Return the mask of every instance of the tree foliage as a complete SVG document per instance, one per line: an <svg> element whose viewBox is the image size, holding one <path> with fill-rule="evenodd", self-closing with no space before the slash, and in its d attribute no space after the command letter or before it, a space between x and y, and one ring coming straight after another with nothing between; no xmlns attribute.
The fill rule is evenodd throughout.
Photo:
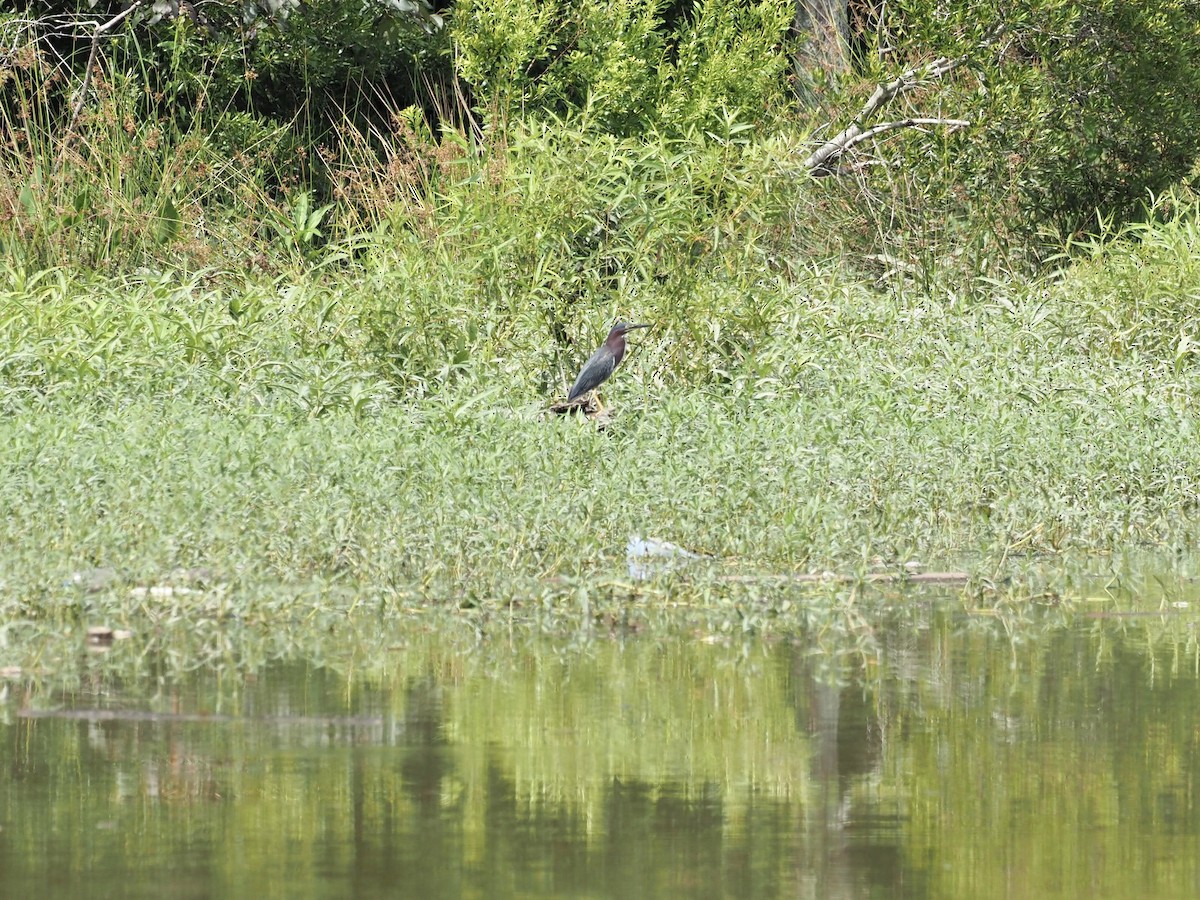
<svg viewBox="0 0 1200 900"><path fill-rule="evenodd" d="M940 145L922 134L896 140L877 156L899 163L920 182L954 189L967 203L1005 204L1005 217L1019 216L1029 233L1049 228L1066 235L1096 227L1098 216L1125 219L1138 215L1149 195L1188 174L1200 153L1200 107L1191 99L1200 94L1200 2L1171 0L1148 4L1106 0L1037 0L1013 6L981 2L946 4L928 0L895 0L856 18L874 26L856 37L867 50L858 60L860 77L867 86L885 81L896 72L940 57L959 62L948 77L929 83L880 115L895 119L916 114L949 116L970 120L974 127L964 135L946 135ZM841 95L841 115L851 120L858 108L851 83Z"/></svg>
<svg viewBox="0 0 1200 900"><path fill-rule="evenodd" d="M470 121L474 151L504 165L503 146L528 126L564 124L563 134L645 140L647 144L725 129L729 122L752 127L755 139L780 137L800 161L841 132L855 138L815 170L841 174L844 209L857 210L885 256L913 243L916 232L953 245L955 226L980 234L993 226L1001 247L1045 233L1074 234L1139 216L1148 195L1187 175L1200 152L1200 0L1031 0L1021 3L878 0L463 0L438 10L427 0L90 0L17 0L0 14L0 113L13 134L36 131L79 146L79 125L101 121L111 100L126 136L141 132L155 146L199 139L204 151L184 157L233 163L255 187L290 203L298 191L313 191L317 205L337 201L347 166L358 166L383 180L435 168L432 157L449 153L443 137ZM12 175L14 196L49 173L67 182L60 148ZM801 165L793 182L797 222L832 188L808 180ZM132 159L116 132L99 130L88 150L92 159L104 158L103 134L115 137L109 157L123 167ZM379 196L419 195L422 210L436 206L432 181L411 181ZM904 88L872 104L878 90L900 78ZM828 214L819 226L832 235L846 224ZM211 197L235 194L237 187L225 179ZM819 25L828 40L815 49L810 38ZM783 151L772 163L796 167Z"/></svg>
<svg viewBox="0 0 1200 900"><path fill-rule="evenodd" d="M464 0L456 6L452 25L458 74L470 88L479 107L497 123L530 114L587 112L615 134L631 134L653 126L681 130L720 115L722 110L744 110L756 118L775 111L785 95L783 77L787 64L784 41L791 18L791 0L759 0L749 3L726 0L699 0L669 9L657 0L596 0L545 2L530 0Z"/></svg>

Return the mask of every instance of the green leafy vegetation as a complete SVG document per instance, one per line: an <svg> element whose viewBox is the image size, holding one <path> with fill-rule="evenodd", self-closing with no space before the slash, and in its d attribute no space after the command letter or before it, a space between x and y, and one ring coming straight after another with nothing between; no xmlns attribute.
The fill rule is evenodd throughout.
<svg viewBox="0 0 1200 900"><path fill-rule="evenodd" d="M1200 521L1199 38L1195 2L849 3L828 35L799 28L816 5L764 0L466 0L441 10L422 0L81 3L54 16L20 1L0 11L0 688L0 732L13 754L0 785L0 868L19 894L67 883L130 893L343 895L401 888L421 896L627 894L626 874L658 896L683 896L699 885L732 894L1068 895L1110 886L1115 896L1184 895L1194 887L1195 612ZM603 417L551 412L614 319L649 322L603 391ZM629 548L667 541L677 556L631 560Z"/></svg>
<svg viewBox="0 0 1200 900"><path fill-rule="evenodd" d="M215 569L219 581L271 597L262 620L289 617L301 607L271 592L280 585L336 585L338 603L526 609L622 581L623 549L633 533L671 539L722 561L694 589L734 617L775 615L782 603L728 574L862 573L916 561L991 579L1016 555L1193 542L1197 529L1195 200L1185 176L1197 153L1191 115L1168 100L1200 83L1186 4L1166 2L1159 11L1048 0L1025 10L933 15L921 2L889 4L884 15L854 21L844 67L811 81L804 100L792 93L803 36L789 32L790 4L535 4L519 0L459 4L443 22L417 3L361 8L332 1L256 8L256 24L136 15L98 44L93 13L73 55L49 53L64 37L13 15L0 22L12 39L0 65L5 148L0 158L0 389L3 535L14 550L3 575L5 609L50 621L148 615L142 588L179 569ZM653 322L604 394L615 411L609 426L543 416L616 316ZM119 579L76 605L54 603L74 574L114 570ZM1151 161L1135 152L1142 114L1164 109ZM192 603L227 616L226 594L178 594L179 615ZM822 141L835 143L820 166L806 161ZM1137 37L1144 52L1123 58L1113 50Z"/></svg>
<svg viewBox="0 0 1200 900"><path fill-rule="evenodd" d="M720 577L736 573L855 572L912 561L992 575L1016 555L1109 550L1140 544L1190 545L1197 536L1200 459L1192 409L1200 372L1177 354L1176 322L1164 322L1159 342L1143 330L1138 351L1112 352L1097 336L1102 322L1079 299L1074 273L983 302L961 297L889 296L826 274L774 295L769 319L747 333L744 357L716 334L694 346L711 367L703 378L681 359L678 334L667 323L644 335L606 392L617 413L606 431L583 419L544 417L545 397L563 391L574 369L553 366L572 357L532 318L463 339L459 350L421 334L422 378L403 379L354 322L388 289L372 276L369 255L359 276L206 288L203 280L78 280L61 271L10 284L0 303L4 386L3 461L12 475L1 485L8 607L19 616L74 617L81 608L55 603L75 570L111 566L122 579L87 603L129 622L149 610L131 591L178 568L215 567L221 580L255 592L295 582L339 584L351 605L397 608L413 603L505 609L570 597L584 584L625 584L624 549L630 534L661 535L724 561L716 574L697 573L697 589L720 604L772 614L785 597ZM576 363L602 331L605 315L580 334ZM740 288L713 286L711 303L718 308ZM1106 254L1142 253L1143 244L1116 242Z"/></svg>

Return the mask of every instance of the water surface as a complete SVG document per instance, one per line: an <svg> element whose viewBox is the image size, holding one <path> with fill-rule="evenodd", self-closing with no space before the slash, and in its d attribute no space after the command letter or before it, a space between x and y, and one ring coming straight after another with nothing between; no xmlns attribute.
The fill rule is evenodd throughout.
<svg viewBox="0 0 1200 900"><path fill-rule="evenodd" d="M1200 725L1197 686L1200 657L1190 613L1140 616L1073 614L1015 629L1000 618L935 608L873 625L868 649L831 663L812 635L722 640L702 632L600 637L573 643L509 635L468 642L427 632L396 635L386 651L327 660L282 658L248 672L127 680L99 674L72 683L9 679L0 709L0 876L3 896L305 898L380 897L1192 897L1200 895Z"/></svg>

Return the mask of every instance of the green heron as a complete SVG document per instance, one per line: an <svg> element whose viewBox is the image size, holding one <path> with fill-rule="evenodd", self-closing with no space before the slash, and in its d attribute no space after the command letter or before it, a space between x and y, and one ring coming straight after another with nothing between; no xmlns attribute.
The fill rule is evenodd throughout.
<svg viewBox="0 0 1200 900"><path fill-rule="evenodd" d="M597 387L610 377L624 356L626 349L625 335L630 330L651 327L647 324L631 324L618 320L613 326L604 342L590 357L574 382L567 399L567 403L571 403L588 392Z"/></svg>

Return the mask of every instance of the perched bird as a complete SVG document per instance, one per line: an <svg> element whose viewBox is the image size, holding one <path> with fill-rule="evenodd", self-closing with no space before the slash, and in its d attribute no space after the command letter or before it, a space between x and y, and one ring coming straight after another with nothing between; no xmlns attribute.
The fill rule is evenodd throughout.
<svg viewBox="0 0 1200 900"><path fill-rule="evenodd" d="M631 324L618 320L613 326L604 342L592 355L583 367L569 393L566 403L571 403L606 381L612 374L624 356L626 349L625 334L631 330L651 327L647 324Z"/></svg>

